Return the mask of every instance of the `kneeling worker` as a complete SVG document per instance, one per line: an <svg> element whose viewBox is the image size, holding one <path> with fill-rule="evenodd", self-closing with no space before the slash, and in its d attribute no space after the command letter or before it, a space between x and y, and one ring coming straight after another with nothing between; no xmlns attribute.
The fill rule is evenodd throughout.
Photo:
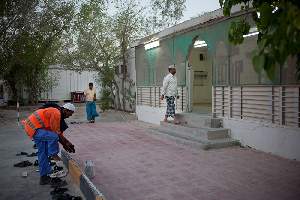
<svg viewBox="0 0 300 200"><path fill-rule="evenodd" d="M61 143L64 149L70 153L75 153L74 145L70 142L64 137L63 132L68 128L64 120L69 117L73 114L75 110L75 106L70 103L66 103L61 107L57 105L55 106L45 106L37 110L30 115L27 119L22 121L25 131L29 137L34 139L35 144L37 145L38 151L38 157L40 177L40 185L51 184L51 179L48 175L51 173L51 169L49 157L55 160L61 160L57 154L59 153L59 142Z"/></svg>

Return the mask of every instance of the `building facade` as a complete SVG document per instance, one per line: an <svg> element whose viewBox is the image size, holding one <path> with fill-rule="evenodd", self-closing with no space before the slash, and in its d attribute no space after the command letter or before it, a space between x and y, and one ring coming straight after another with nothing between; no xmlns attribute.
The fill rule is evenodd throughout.
<svg viewBox="0 0 300 200"><path fill-rule="evenodd" d="M141 39L134 46L135 55L134 62L136 73L136 111L138 119L149 122L158 124L163 117L165 110L165 102L159 100L163 78L168 73L167 68L170 64L177 64L177 73L179 98L176 103L177 112L187 112L210 115L214 117L223 118L224 128L230 128L232 137L239 140L242 144L289 158L300 160L300 108L299 104L300 94L300 83L296 78L296 59L290 58L284 66L277 66L274 79L270 80L264 72L257 73L252 64L252 53L257 46L256 42L257 36L254 31L252 35L245 35L244 42L240 45L234 46L228 42L228 31L231 22L240 18L244 18L253 24L251 14L236 10L231 17L224 17L221 9L220 9L182 23L158 33Z"/></svg>

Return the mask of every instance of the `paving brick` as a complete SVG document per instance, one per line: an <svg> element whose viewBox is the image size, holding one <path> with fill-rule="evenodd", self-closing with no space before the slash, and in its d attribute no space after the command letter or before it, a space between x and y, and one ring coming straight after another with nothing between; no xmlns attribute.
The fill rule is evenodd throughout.
<svg viewBox="0 0 300 200"><path fill-rule="evenodd" d="M166 138L151 134L148 128L152 126L134 121L132 122L103 122L92 124L79 124L71 125L65 133L76 146L76 153L73 157L83 166L85 159L94 161L96 175L92 182L97 186L107 199L114 200L126 199L135 200L175 199L192 200L200 200L220 199L224 200L245 199L270 199L274 200L285 199L300 199L300 162L285 159L255 150L236 147L223 149L204 151L185 145L178 144Z"/></svg>

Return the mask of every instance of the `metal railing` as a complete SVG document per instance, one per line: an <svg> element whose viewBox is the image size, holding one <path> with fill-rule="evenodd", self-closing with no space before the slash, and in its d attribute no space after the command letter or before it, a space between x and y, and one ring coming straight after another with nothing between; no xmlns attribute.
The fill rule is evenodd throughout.
<svg viewBox="0 0 300 200"><path fill-rule="evenodd" d="M213 112L214 116L253 120L267 122L284 126L295 127L300 127L300 85L289 85L285 86L241 86L237 87L223 86L219 86L213 87Z"/></svg>
<svg viewBox="0 0 300 200"><path fill-rule="evenodd" d="M161 101L160 98L162 90L162 87L158 86L140 86L138 87L137 88L137 105L145 105L153 107L166 107L166 103L165 100ZM187 90L185 86L182 86L178 87L178 93L179 99L176 100L176 110L182 111L186 111L187 109L187 101L188 103L187 96Z"/></svg>

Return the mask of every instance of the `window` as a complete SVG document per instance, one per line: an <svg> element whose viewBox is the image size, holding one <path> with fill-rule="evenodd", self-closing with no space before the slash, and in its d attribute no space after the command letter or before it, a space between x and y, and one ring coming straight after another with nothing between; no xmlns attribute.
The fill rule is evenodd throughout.
<svg viewBox="0 0 300 200"><path fill-rule="evenodd" d="M200 61L204 61L204 54L200 53L199 57Z"/></svg>

